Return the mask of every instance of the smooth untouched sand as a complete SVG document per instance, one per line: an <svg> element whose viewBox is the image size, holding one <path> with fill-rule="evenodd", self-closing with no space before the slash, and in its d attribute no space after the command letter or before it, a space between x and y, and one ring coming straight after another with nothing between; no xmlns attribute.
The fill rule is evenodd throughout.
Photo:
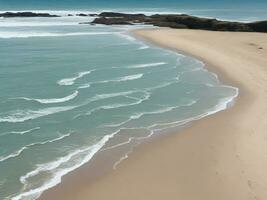
<svg viewBox="0 0 267 200"><path fill-rule="evenodd" d="M120 164L117 169L89 184L76 184L71 187L65 187L64 181L71 185L71 179L64 180L62 184L44 193L41 199L58 200L158 200L166 199L177 200L267 200L267 194L267 34L251 33L216 32L191 30L155 29L139 30L134 33L144 39L159 45L188 53L206 62L208 69L218 74L220 79L226 83L240 88L240 94L234 106L229 109L195 122L188 128L146 144L142 145L131 154L129 158ZM77 170L77 177L82 180L86 172Z"/></svg>

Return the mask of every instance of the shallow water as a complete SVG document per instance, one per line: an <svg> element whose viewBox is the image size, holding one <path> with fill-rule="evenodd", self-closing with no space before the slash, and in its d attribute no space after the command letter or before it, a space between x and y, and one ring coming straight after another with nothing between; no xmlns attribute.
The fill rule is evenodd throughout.
<svg viewBox="0 0 267 200"><path fill-rule="evenodd" d="M128 35L129 27L113 27L82 25L77 24L93 18L66 17L55 19L47 19L33 18L22 19L16 18L0 20L0 126L0 199L35 199L42 191L59 183L62 176L75 169L91 159L94 154L111 138L118 134L122 137L127 133L127 138L148 137L157 131L172 127L178 126L226 108L227 104L237 95L237 89L220 83L216 75L209 72L203 68L203 63L190 57L185 56L141 42Z"/></svg>

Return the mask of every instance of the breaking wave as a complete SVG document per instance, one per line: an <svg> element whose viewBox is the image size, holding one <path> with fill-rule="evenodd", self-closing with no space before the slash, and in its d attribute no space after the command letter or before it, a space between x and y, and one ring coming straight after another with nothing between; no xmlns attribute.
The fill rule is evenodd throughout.
<svg viewBox="0 0 267 200"><path fill-rule="evenodd" d="M43 104L61 103L69 101L73 99L77 96L79 92L77 91L76 91L70 95L67 96L62 98L58 98L44 99L36 99L32 98L20 97L14 99L23 99L29 101L36 101Z"/></svg>
<svg viewBox="0 0 267 200"><path fill-rule="evenodd" d="M85 76L86 75L87 75L94 71L95 70L90 70L92 71L86 71L78 73L78 75L73 77L69 78L62 79L57 82L59 85L65 85L63 86L73 85L77 79L79 79Z"/></svg>

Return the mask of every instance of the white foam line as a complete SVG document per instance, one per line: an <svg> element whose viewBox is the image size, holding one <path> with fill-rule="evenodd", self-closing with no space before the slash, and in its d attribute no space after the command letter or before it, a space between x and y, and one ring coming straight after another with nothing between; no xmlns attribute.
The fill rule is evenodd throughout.
<svg viewBox="0 0 267 200"><path fill-rule="evenodd" d="M77 79L79 79L85 76L86 75L87 75L93 72L94 71L96 70L91 70L89 71L79 72L77 76L69 78L62 79L57 82L59 85L65 85L63 86L73 85Z"/></svg>
<svg viewBox="0 0 267 200"><path fill-rule="evenodd" d="M138 50L142 50L150 48L150 47L146 45L142 45L142 46L138 48Z"/></svg>
<svg viewBox="0 0 267 200"><path fill-rule="evenodd" d="M26 149L28 148L26 147L24 147L15 152L7 156L1 156L0 158L0 162L6 161L7 160L11 158L17 157L18 156Z"/></svg>
<svg viewBox="0 0 267 200"><path fill-rule="evenodd" d="M130 75L117 78L108 80L100 81L92 82L91 84L107 83L114 82L118 82L127 81L139 79L143 77L143 74L133 74L135 75Z"/></svg>
<svg viewBox="0 0 267 200"><path fill-rule="evenodd" d="M86 158L80 163L79 163L72 167L63 170L58 172L57 173L54 177L43 185L41 187L24 192L15 197L12 198L12 200L19 200L25 197L34 196L35 198L39 197L42 192L56 185L61 182L61 177L68 173L68 172L72 171L87 162L93 157L95 153L103 147L110 138L114 137L121 129L120 129L110 135L107 135L103 137L101 141L97 144L84 150L78 150L78 153L74 154L76 155L90 149L91 149L95 150L89 153L88 153ZM214 111L210 111L209 114L211 114L219 111L219 110L227 108L227 105L231 102L237 97L238 93L238 89L236 87L237 93L237 94L232 97L226 98L222 100L221 99L222 104L219 103L215 108L221 108L219 109L215 109ZM113 168L116 169L117 165L124 160L128 158L128 154L127 154L121 158L114 164ZM204 115L201 115L197 118L190 118L186 120L181 120L185 122L185 123L200 118L204 117ZM153 127L153 126L149 127L145 127L151 131L150 135L149 135L145 137L150 137L153 135L154 131L149 129ZM73 157L69 155L69 159L65 159L67 161ZM168 124L174 124L174 122L170 123ZM27 176L31 177L31 174ZM35 173L33 175L37 174L39 173ZM49 167L52 168L54 167Z"/></svg>
<svg viewBox="0 0 267 200"><path fill-rule="evenodd" d="M118 165L124 160L128 159L129 158L128 153L126 154L122 157L116 162L115 163L113 166L113 169L116 170Z"/></svg>
<svg viewBox="0 0 267 200"><path fill-rule="evenodd" d="M177 83L177 81L173 82L169 82L163 83L159 85L153 87L147 88L144 89L147 91L151 91L156 90L162 88L164 88L170 85Z"/></svg>
<svg viewBox="0 0 267 200"><path fill-rule="evenodd" d="M38 99L23 97L11 98L14 99L23 99L29 101L36 101L40 103L45 104L60 103L69 101L73 99L77 96L79 92L77 91L75 91L75 92L69 95L62 98L58 98L44 99Z"/></svg>
<svg viewBox="0 0 267 200"><path fill-rule="evenodd" d="M155 114L159 114L167 112L172 111L172 110L177 108L181 106L174 106L172 107L168 107L153 111L144 112L138 113L136 113L131 116L126 120L118 124L108 124L103 126L106 127L118 127L123 125L132 120L135 120L140 118L145 115Z"/></svg>
<svg viewBox="0 0 267 200"><path fill-rule="evenodd" d="M137 101L141 99L127 95L124 96L130 99L137 100Z"/></svg>
<svg viewBox="0 0 267 200"><path fill-rule="evenodd" d="M117 97L118 96L122 96L129 97L129 95L135 93L139 92L147 94L146 95L144 100L136 98L140 101L142 100L143 101L150 97L150 91L151 91L168 86L176 82L171 82L169 83L164 83L160 85L154 87L146 88L143 90L135 90L124 92L112 93L102 94L98 94L91 98L85 103L82 105L86 105L92 102L109 98ZM91 113L90 112L86 114L79 114L73 117L75 118L72 119L75 119L81 116L87 115ZM107 127L115 127L119 124L116 124L116 126L114 125L104 125ZM131 119L127 120L126 119L125 123L131 120ZM134 97L130 97L132 98L136 99ZM124 125L124 122L123 123Z"/></svg>
<svg viewBox="0 0 267 200"><path fill-rule="evenodd" d="M17 151L7 156L4 156L0 157L0 162L6 161L7 160L18 156L25 150L30 148L31 147L38 145L44 145L46 144L55 142L63 139L71 135L69 134L71 133L67 134L66 134L54 139L45 141L43 142L38 142L29 144L23 147Z"/></svg>
<svg viewBox="0 0 267 200"><path fill-rule="evenodd" d="M118 165L123 161L129 158L129 155L132 151L133 153L133 148L131 148L131 150L118 160L118 161L114 163L113 168L115 170L116 170ZM154 132L153 130L150 130L150 134L148 136L133 138L130 139L132 140L136 140L147 139L151 137L153 137L151 136L155 133ZM115 145L114 148L116 148ZM125 145L124 143L123 145Z"/></svg>
<svg viewBox="0 0 267 200"><path fill-rule="evenodd" d="M1 135L1 136L6 135L13 134L17 134L21 135L32 132L33 131L40 129L40 127L36 127L25 131L13 131L2 134Z"/></svg>
<svg viewBox="0 0 267 200"><path fill-rule="evenodd" d="M133 74L135 75L131 75L119 77L114 79L99 81L92 82L84 84L78 87L78 89L83 89L88 88L93 84L101 84L115 82L121 82L135 80L139 79L143 77L143 74Z"/></svg>
<svg viewBox="0 0 267 200"><path fill-rule="evenodd" d="M85 84L84 84L78 87L78 89L85 89L91 87L91 84L89 83Z"/></svg>
<svg viewBox="0 0 267 200"><path fill-rule="evenodd" d="M119 32L115 33L115 34L123 38L132 42L136 42L136 39L133 37L125 33Z"/></svg>
<svg viewBox="0 0 267 200"><path fill-rule="evenodd" d="M155 62L157 63L152 63L140 64L128 66L127 68L141 68L154 67L167 64L166 62Z"/></svg>
<svg viewBox="0 0 267 200"><path fill-rule="evenodd" d="M120 130L118 130L109 135L104 136L98 143L82 150L78 150L70 154L65 157L67 159L61 158L61 162L65 162L69 161L72 157L82 153L84 153L88 152L85 157L81 162L77 163L71 167L58 171L54 174L53 178L49 180L45 183L39 187L26 191L23 192L12 198L11 200L18 200L30 198L35 199L39 197L43 191L55 186L61 182L61 178L65 175L86 163L91 160L92 157L105 145L108 140L116 135ZM47 166L56 165L61 166L57 164L54 164L60 161L58 160L50 163L46 163ZM54 169L56 168L51 167ZM25 179L21 179L24 180L25 182ZM27 175L30 176L32 175Z"/></svg>
<svg viewBox="0 0 267 200"><path fill-rule="evenodd" d="M87 113L85 114L88 115L92 114L92 113L102 109L106 110L118 108L126 107L140 104L141 103L144 101L148 100L150 98L150 94L148 92L145 97L137 100L136 102L123 104L114 104L101 106L94 109L93 109ZM124 96L127 97L127 96L128 95Z"/></svg>
<svg viewBox="0 0 267 200"><path fill-rule="evenodd" d="M110 150L116 148L130 143L134 138L132 137L130 137L127 141L114 145L110 147L105 148L100 151L103 151Z"/></svg>
<svg viewBox="0 0 267 200"><path fill-rule="evenodd" d="M71 110L77 107L78 106L66 106L64 107L53 107L37 110L33 110L19 111L13 112L9 115L5 117L0 118L0 122L7 122L12 123L23 122L25 121L34 119L52 114L59 113L57 112L62 112L66 111Z"/></svg>
<svg viewBox="0 0 267 200"><path fill-rule="evenodd" d="M197 116L195 117L189 118L184 120L167 123L155 124L148 127L144 127L132 128L135 129L145 129L150 130L150 134L148 136L140 137L131 137L125 142L120 143L104 149L102 150L110 150L128 144L133 140L137 140L151 138L155 131L161 131L167 129L172 128L186 124L190 122L198 120L202 118L220 111L226 109L228 104L234 100L238 95L238 88L235 88L237 92L237 94L232 97L222 99L219 104L216 105L214 110L208 112ZM129 157L128 154L130 153L127 153L127 154L119 159L113 166L114 171L121 162ZM171 125L164 128L158 129L154 129L152 128L160 125ZM121 130L124 129L129 129L127 128L121 128Z"/></svg>
<svg viewBox="0 0 267 200"><path fill-rule="evenodd" d="M101 35L105 35L114 34L114 32L79 32L65 33L61 33L43 32L12 32L0 31L0 38L4 39L19 38L24 38L41 37L60 37L77 36L88 36Z"/></svg>
<svg viewBox="0 0 267 200"><path fill-rule="evenodd" d="M174 122L168 123L155 124L147 127L141 127L125 128L123 127L119 129L121 130L126 129L145 129L150 131L150 134L146 136L140 137L130 137L127 141L108 147L102 150L110 150L128 144L133 140L136 140L147 139L151 137L152 137L156 130L157 131L161 131L165 129L173 128L187 123L191 121L199 119L203 117L202 115L197 118L187 118L189 119ZM127 154L119 159L113 166L113 169L116 169L119 164L124 160L128 158L128 154L130 153L127 153ZM154 129L152 128L161 125L173 125L174 123L174 126L169 126L165 128L158 129ZM185 106L189 106L194 104L198 101L192 101L192 102L186 105L182 105Z"/></svg>
<svg viewBox="0 0 267 200"><path fill-rule="evenodd" d="M160 126L173 125L177 124L178 125L172 127L175 127L181 125L187 124L187 123L201 119L205 117L216 113L223 110L227 109L228 105L232 102L234 101L234 100L238 95L238 88L234 88L236 89L236 94L231 97L222 98L217 105L210 109L208 111L204 113L191 118L188 118L183 120L171 122L165 123L159 123L149 126L148 129L156 131L164 130L162 129L152 129L155 127Z"/></svg>
<svg viewBox="0 0 267 200"><path fill-rule="evenodd" d="M89 102L93 102L99 100L110 98L120 96L124 96L138 92L142 92L143 91L131 90L133 91L122 92L114 93L98 94L91 98Z"/></svg>
<svg viewBox="0 0 267 200"><path fill-rule="evenodd" d="M117 92L119 93L114 93L100 94L95 95L91 100L91 102L94 101L100 100L104 99L109 98L120 96L124 96L125 95L133 93L131 92Z"/></svg>
<svg viewBox="0 0 267 200"><path fill-rule="evenodd" d="M122 92L114 93L98 94L97 94L91 98L86 102L79 106L84 106L93 102L100 100L116 97L120 96L124 96L126 97L131 94L139 92L144 93L148 95L149 95L151 94L147 91L137 90L131 90L133 91ZM73 119L75 119L79 117L80 116L87 115L85 114L79 114L73 117ZM76 107L78 107L77 105ZM0 119L1 121L1 117Z"/></svg>
<svg viewBox="0 0 267 200"><path fill-rule="evenodd" d="M125 145L128 144L133 140L145 139L151 137L153 133L153 130L150 130L146 127L140 127L126 128L123 127L119 129L122 130L132 130L143 129L151 131L149 132L151 133L147 136L139 137L131 137L126 141L112 146L105 148L100 151L104 151L109 150Z"/></svg>
<svg viewBox="0 0 267 200"><path fill-rule="evenodd" d="M56 26L68 26L79 25L78 22L79 24L78 20L76 23L75 21L71 22L51 22L53 21L47 22L42 22L38 21L34 22L30 21L15 21L17 20L11 21L9 18L9 21L3 22L0 23L0 27L34 27L39 27ZM8 33L13 33L12 36L14 37L8 37L6 34L9 32L2 32L2 34L4 33L3 39L4 37L5 39L12 38L19 38L15 36L17 32L10 32ZM27 34L30 38L30 34L31 33L34 35L34 33L37 34L41 32L28 32L29 34ZM23 36L20 38L27 38L27 36ZM23 34L19 34L20 37ZM31 36L33 37L37 37L39 36ZM13 19L15 19L14 17Z"/></svg>
<svg viewBox="0 0 267 200"><path fill-rule="evenodd" d="M100 106L89 111L84 114L79 114L72 118L75 119L76 119L82 116L86 116L90 115L94 112L98 111L102 109L106 110L119 108L126 107L130 106L137 105L150 98L150 93L144 92L146 93L145 97L140 99L136 98L133 98L126 95L122 95L128 98L134 99L138 101L131 103L119 104L115 104ZM108 126L109 125L105 126L108 127Z"/></svg>

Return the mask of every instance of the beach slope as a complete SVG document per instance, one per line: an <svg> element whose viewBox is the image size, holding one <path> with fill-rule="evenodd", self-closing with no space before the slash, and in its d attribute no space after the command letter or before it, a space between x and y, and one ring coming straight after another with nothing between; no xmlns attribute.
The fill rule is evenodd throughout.
<svg viewBox="0 0 267 200"><path fill-rule="evenodd" d="M134 33L139 37L155 44L192 55L205 62L209 70L218 74L220 79L227 84L239 87L240 93L233 107L201 120L195 122L189 127L141 146L134 151L127 160L118 165L117 169L89 184L81 184L71 187L64 188L64 181L58 186L43 194L41 199L85 200L89 199L98 200L120 200L124 199L133 200L160 200L165 199L198 200L261 200L267 199L267 95L267 34L253 33L216 32L193 30L177 30L165 28L161 29L139 30ZM84 171L77 170L77 174L82 180Z"/></svg>

